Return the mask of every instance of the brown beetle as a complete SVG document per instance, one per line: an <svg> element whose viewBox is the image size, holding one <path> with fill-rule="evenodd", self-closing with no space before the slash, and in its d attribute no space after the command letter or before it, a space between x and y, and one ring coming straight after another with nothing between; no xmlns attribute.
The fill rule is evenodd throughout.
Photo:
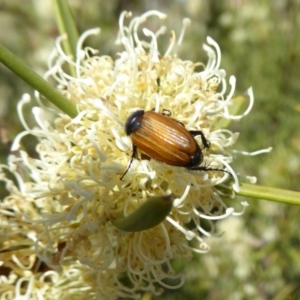
<svg viewBox="0 0 300 300"><path fill-rule="evenodd" d="M125 172L121 177L121 179L125 176L131 165L133 158L137 158L137 148L138 148L147 155L161 162L174 166L184 167L190 170L202 170L207 171L211 170L218 171L229 172L223 169L213 168L209 168L206 166L200 166L203 161L203 155L202 151L194 137L200 135L201 137L204 148L209 148L210 144L201 131L188 131L183 124L172 118L167 113L158 113L151 111L138 110L130 115L127 120L125 126L125 133L132 136L133 150L132 156L128 166Z"/></svg>

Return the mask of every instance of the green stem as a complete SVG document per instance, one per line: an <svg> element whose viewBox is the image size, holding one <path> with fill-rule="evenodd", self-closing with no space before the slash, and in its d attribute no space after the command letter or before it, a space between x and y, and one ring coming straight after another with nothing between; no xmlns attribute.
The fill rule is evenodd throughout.
<svg viewBox="0 0 300 300"><path fill-rule="evenodd" d="M77 29L74 19L69 6L67 0L53 0L58 29L61 35L66 34L68 38L62 42L64 50L67 55L72 55L75 60L76 58L76 47L79 35ZM75 77L75 69L73 65L69 65L70 71L73 77Z"/></svg>
<svg viewBox="0 0 300 300"><path fill-rule="evenodd" d="M67 99L38 74L32 70L21 61L11 52L2 45L0 43L0 61L13 72L21 78L41 94L49 100L56 106L72 118L76 117L77 114L76 107L70 103L68 99Z"/></svg>
<svg viewBox="0 0 300 300"><path fill-rule="evenodd" d="M236 193L237 194L243 196L252 198L263 199L287 204L298 205L300 206L300 192L285 190L281 189L255 185L243 183L240 186L240 192Z"/></svg>

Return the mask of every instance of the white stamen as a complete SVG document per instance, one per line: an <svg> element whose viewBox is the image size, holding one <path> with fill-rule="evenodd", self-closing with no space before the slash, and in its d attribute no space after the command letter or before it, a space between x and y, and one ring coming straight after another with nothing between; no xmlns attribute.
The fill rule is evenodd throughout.
<svg viewBox="0 0 300 300"><path fill-rule="evenodd" d="M224 219L228 217L232 214L234 213L234 208L230 207L228 208L227 208L225 213L222 215L216 216L212 216L199 213L196 208L193 208L194 213L198 215L200 217L204 219L211 220L217 220Z"/></svg>
<svg viewBox="0 0 300 300"><path fill-rule="evenodd" d="M168 217L165 219L167 220L174 226L179 230L185 235L186 239L190 241L191 240L194 238L199 239L199 237L193 232L185 229L177 223L172 218Z"/></svg>
<svg viewBox="0 0 300 300"><path fill-rule="evenodd" d="M182 198L176 199L175 199L173 203L173 207L178 207L183 203L189 192L191 187L190 185L187 185L183 194L181 197Z"/></svg>
<svg viewBox="0 0 300 300"><path fill-rule="evenodd" d="M183 23L182 31L181 32L178 39L177 44L178 48L182 43L187 27L191 24L191 20L188 18L184 18L182 23Z"/></svg>
<svg viewBox="0 0 300 300"><path fill-rule="evenodd" d="M240 212L235 212L231 215L235 216L239 216L243 215L246 209L249 205L248 202L244 201L242 202L241 203L242 207L242 211Z"/></svg>
<svg viewBox="0 0 300 300"><path fill-rule="evenodd" d="M63 41L67 39L67 35L65 33L57 38L55 43L57 51L62 61L64 61L71 65L74 65L74 63L71 58L71 57L66 55L63 50L61 45Z"/></svg>
<svg viewBox="0 0 300 300"><path fill-rule="evenodd" d="M171 31L170 36L170 40L169 45L164 55L164 57L166 57L170 55L171 55L172 50L173 51L176 41L176 36L174 31Z"/></svg>
<svg viewBox="0 0 300 300"><path fill-rule="evenodd" d="M18 103L17 106L17 111L20 121L25 129L25 130L30 131L30 129L25 120L23 113L23 106L31 101L31 99L30 95L26 93L25 95L24 93L21 99Z"/></svg>
<svg viewBox="0 0 300 300"><path fill-rule="evenodd" d="M143 31L146 36L148 36L152 37L152 39L150 51L151 57L149 61L149 69L150 71L152 64L150 63L159 63L159 56L158 58L159 53L157 47L157 41L155 36L153 32L152 32L146 28L143 28Z"/></svg>
<svg viewBox="0 0 300 300"><path fill-rule="evenodd" d="M81 62L84 58L85 57L85 53L82 49L83 44L84 42L87 38L88 37L92 35L96 35L100 34L100 28L94 28L84 32L79 38L76 47L76 54L77 52L76 62L75 67L76 65L76 74L79 79L81 76L80 72Z"/></svg>
<svg viewBox="0 0 300 300"><path fill-rule="evenodd" d="M219 69L221 61L221 53L219 45L210 37L207 37L207 40L208 44L212 45L215 48L216 52L216 57L215 55L216 59L215 64L210 67L213 69Z"/></svg>
<svg viewBox="0 0 300 300"><path fill-rule="evenodd" d="M111 131L116 140L116 146L122 151L126 151L130 148L130 144L128 144L127 140L128 141L127 137L126 136L124 140L123 137L120 136L118 132L114 126L111 126Z"/></svg>
<svg viewBox="0 0 300 300"><path fill-rule="evenodd" d="M116 41L116 44L121 44L121 39L126 36L128 35L124 32L126 29L126 27L124 27L124 21L125 17L128 18L132 16L132 14L131 12L123 11L120 16L119 19L119 35Z"/></svg>
<svg viewBox="0 0 300 300"><path fill-rule="evenodd" d="M273 148L271 147L268 148L259 150L251 152L238 150L236 150L232 149L234 150L230 150L234 153L240 154L248 156L254 156L266 153L270 153L271 152Z"/></svg>
<svg viewBox="0 0 300 300"><path fill-rule="evenodd" d="M108 116L118 123L121 127L124 127L124 124L108 109L106 105L104 105L103 101L100 99L96 99L93 101L94 107L101 109L103 114L107 115Z"/></svg>
<svg viewBox="0 0 300 300"><path fill-rule="evenodd" d="M91 129L90 136L91 142L93 145L98 155L100 162L103 163L107 160L107 155L101 151L96 142L95 139L97 129L96 127L96 123L92 123L94 124L91 124Z"/></svg>

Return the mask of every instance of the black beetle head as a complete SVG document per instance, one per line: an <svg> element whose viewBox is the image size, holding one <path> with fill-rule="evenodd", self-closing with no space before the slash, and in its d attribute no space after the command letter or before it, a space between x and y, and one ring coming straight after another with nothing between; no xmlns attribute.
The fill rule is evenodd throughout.
<svg viewBox="0 0 300 300"><path fill-rule="evenodd" d="M127 119L124 127L126 135L130 135L140 128L141 128L141 119L144 114L144 110L138 110L131 114Z"/></svg>

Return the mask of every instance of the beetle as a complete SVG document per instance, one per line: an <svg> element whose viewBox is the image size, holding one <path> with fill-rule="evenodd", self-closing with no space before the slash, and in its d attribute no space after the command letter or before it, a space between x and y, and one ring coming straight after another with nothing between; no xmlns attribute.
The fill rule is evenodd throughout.
<svg viewBox="0 0 300 300"><path fill-rule="evenodd" d="M198 130L194 131L188 131L182 123L170 117L171 113L166 110L162 113L158 113L152 110L151 111L137 110L127 118L124 129L127 136L131 135L133 148L132 155L128 166L125 173L120 177L121 181L128 171L134 158L137 158L137 149L139 149L148 156L156 160L173 166L184 167L189 170L218 171L228 172L231 175L227 170L216 168L209 168L206 166L201 166L203 159L203 154L201 149L195 138L195 137L200 135L204 148L209 149L210 145L209 141L207 140L202 131Z"/></svg>

